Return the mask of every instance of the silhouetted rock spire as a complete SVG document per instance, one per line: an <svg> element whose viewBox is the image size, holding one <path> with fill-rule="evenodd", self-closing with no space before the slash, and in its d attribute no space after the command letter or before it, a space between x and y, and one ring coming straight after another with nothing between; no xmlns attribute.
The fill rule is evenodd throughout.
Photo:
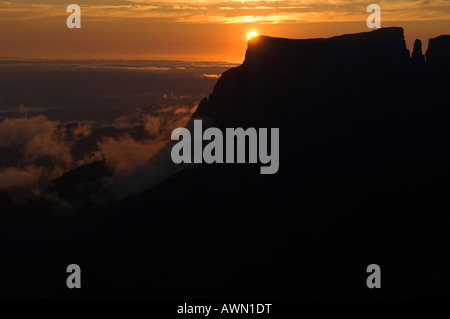
<svg viewBox="0 0 450 319"><path fill-rule="evenodd" d="M414 47L412 55L412 61L414 64L421 65L421 66L425 64L425 58L422 52L422 45L421 40L417 39L416 38L414 45Z"/></svg>

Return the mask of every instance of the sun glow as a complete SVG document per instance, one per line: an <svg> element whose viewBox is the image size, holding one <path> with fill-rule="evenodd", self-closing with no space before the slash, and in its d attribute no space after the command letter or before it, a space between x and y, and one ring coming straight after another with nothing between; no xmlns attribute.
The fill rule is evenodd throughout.
<svg viewBox="0 0 450 319"><path fill-rule="evenodd" d="M258 35L258 33L254 31L252 31L247 34L247 39L249 40L254 37L257 37Z"/></svg>

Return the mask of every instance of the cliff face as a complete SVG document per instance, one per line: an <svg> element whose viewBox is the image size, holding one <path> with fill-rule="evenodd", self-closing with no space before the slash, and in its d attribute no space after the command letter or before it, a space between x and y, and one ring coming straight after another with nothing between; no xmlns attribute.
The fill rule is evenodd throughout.
<svg viewBox="0 0 450 319"><path fill-rule="evenodd" d="M419 144L427 135L437 135L430 138L446 143L447 122L450 118L446 100L446 88L449 84L450 36L442 36L431 40L425 64L420 41L416 41L412 57L405 44L403 28L388 28L365 33L339 36L326 39L292 40L260 36L250 40L244 63L240 66L224 73L217 83L211 96L201 102L193 118L208 119L211 125L222 127L279 127L282 135L281 146L284 167L289 170L305 161L313 167L320 161L324 165L335 166L337 157L353 171L356 167L365 167L376 174L384 168L385 161L389 161L389 169L403 171L410 155L420 156ZM366 172L355 172L355 176L365 176ZM426 149L431 146L425 142L420 146Z"/></svg>
<svg viewBox="0 0 450 319"><path fill-rule="evenodd" d="M417 70L425 61L420 40L416 40L412 57L406 47L403 28L388 28L365 33L345 35L324 39L295 40L260 36L249 41L244 63L239 67L229 70L222 75L210 97L202 101L194 117L214 119L217 125L222 127L240 125L258 127L280 125L286 121L287 111L297 121L306 109L311 108L313 112L324 111L329 112L345 98L345 103L349 109L352 104L364 105L371 104L379 110L385 108L390 104L402 103L415 96L433 91L435 86L445 85L445 79L440 78L448 70L450 63L450 36L442 36L429 40L429 48L426 54L426 70ZM367 111L368 107L356 107L362 111ZM415 103L415 98L409 102ZM426 83L433 82L432 86Z"/></svg>
<svg viewBox="0 0 450 319"><path fill-rule="evenodd" d="M443 35L436 38L429 40L429 46L426 55L427 59L427 63L434 66L440 66L444 65L446 66L450 65L450 35Z"/></svg>
<svg viewBox="0 0 450 319"><path fill-rule="evenodd" d="M196 116L214 118L218 125L233 126L239 122L246 126L278 125L285 120L288 111L289 117L299 115L309 108L318 111L324 108L331 111L345 93L348 103L365 103L370 95L370 100L381 98L386 94L391 94L390 90L402 79L410 61L409 52L406 48L402 28L389 28L366 33L340 36L327 39L293 40L260 36L249 41L248 48L244 63L239 67L225 72L218 82L211 96L200 104Z"/></svg>
<svg viewBox="0 0 450 319"><path fill-rule="evenodd" d="M197 293L208 290L210 279L216 282L211 291L216 296L232 296L237 288L243 296L327 297L425 296L448 294L450 259L439 252L450 242L449 229L450 155L450 115L447 98L450 77L444 76L448 61L448 36L430 40L427 62L423 63L420 43L416 43L413 59L406 48L402 28L389 28L366 33L340 36L327 39L295 40L260 37L251 39L243 65L223 73L209 98L202 101L192 119L206 119L205 124L221 128L280 127L280 171L274 176L260 176L258 168L251 165L206 165L178 174L146 192L129 200L137 213L150 206L167 214L157 226L184 240L169 246L177 251L192 247L211 258L212 267L218 271L198 281ZM391 276L380 293L365 289L363 274L368 264L378 262ZM230 252L236 263L230 263L229 257L211 253L211 249ZM195 268L199 261L189 260L189 267ZM164 198L171 194L169 208ZM185 259L174 259L183 264Z"/></svg>
<svg viewBox="0 0 450 319"><path fill-rule="evenodd" d="M282 169L293 170L300 164L309 167L345 165L356 179L366 174L368 170L375 174L384 169L382 163L393 156L405 157L403 144L415 134L407 118L418 109L414 105L420 100L418 93L423 82L421 76L411 62L410 54L405 44L402 28L388 28L365 33L346 35L325 39L295 40L261 37L250 40L244 63L240 66L224 73L217 83L211 96L199 105L194 117L205 119L219 127L279 127L282 135L281 146ZM349 172L339 169L334 174L348 174ZM358 167L364 167L364 173L356 171Z"/></svg>

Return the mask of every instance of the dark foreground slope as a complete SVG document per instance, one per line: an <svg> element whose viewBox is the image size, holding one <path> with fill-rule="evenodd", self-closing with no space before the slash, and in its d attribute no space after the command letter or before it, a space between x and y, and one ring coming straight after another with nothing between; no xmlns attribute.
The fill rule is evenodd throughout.
<svg viewBox="0 0 450 319"><path fill-rule="evenodd" d="M2 274L10 274L1 287L2 295L51 296L206 297L388 297L448 296L450 284L450 256L447 251L450 240L450 125L450 111L447 97L450 41L447 36L430 40L426 64L418 42L411 59L400 28L389 28L366 33L341 36L328 39L294 40L260 37L250 40L244 64L224 73L216 85L213 93L199 105L194 117L219 128L234 127L280 127L280 171L274 175L259 175L259 165L205 165L182 171L143 193L127 199L101 212L84 212L56 226L45 218L30 226L2 226L2 239L9 242ZM75 293L65 288L65 266L77 262L83 269L83 288ZM366 286L366 267L374 262L382 268L382 290L369 290Z"/></svg>

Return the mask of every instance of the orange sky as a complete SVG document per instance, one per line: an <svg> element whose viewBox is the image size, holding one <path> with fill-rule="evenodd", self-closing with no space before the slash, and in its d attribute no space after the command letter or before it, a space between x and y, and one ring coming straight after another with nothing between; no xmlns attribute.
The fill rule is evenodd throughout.
<svg viewBox="0 0 450 319"><path fill-rule="evenodd" d="M22 0L10 2L0 0L0 57L41 58L133 58L188 59L197 58L242 60L246 49L246 33L253 29L264 35L296 38L327 37L340 34L369 31L366 24L368 1L332 0L253 0L249 1L225 0L187 0L183 1L167 0L156 1L140 0L72 0L63 5L61 0L36 1L32 0ZM393 0L373 2L380 5L382 10L382 26L401 26L405 28L407 43L410 51L415 38L423 39L425 48L428 38L450 33L450 1L444 0L426 1ZM66 25L66 6L71 3L76 3L82 7L82 29L68 29Z"/></svg>

